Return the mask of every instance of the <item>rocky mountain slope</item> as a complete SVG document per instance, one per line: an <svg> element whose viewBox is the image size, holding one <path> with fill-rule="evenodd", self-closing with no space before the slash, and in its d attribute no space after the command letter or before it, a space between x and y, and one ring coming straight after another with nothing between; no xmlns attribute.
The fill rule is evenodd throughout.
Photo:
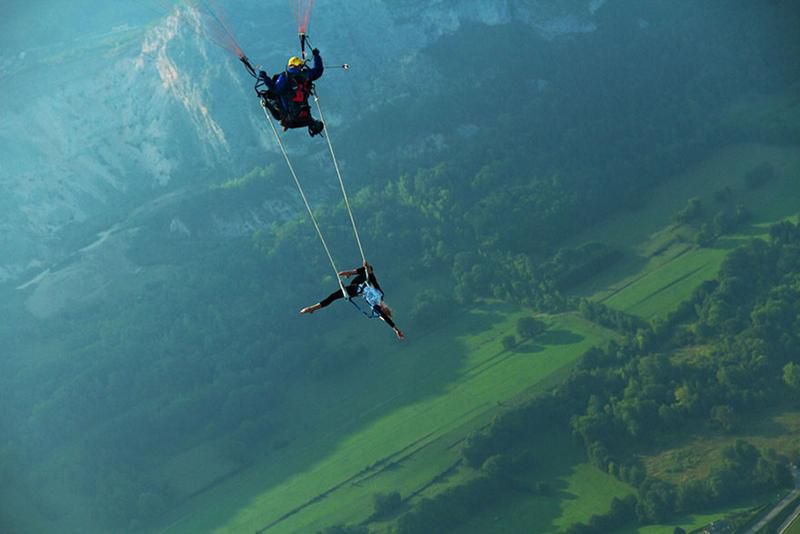
<svg viewBox="0 0 800 534"><path fill-rule="evenodd" d="M227 180L275 159L273 142L251 92L249 79L234 58L204 39L197 18L187 9L167 10L157 1L135 14L123 10L107 23L95 16L92 34L67 33L78 25L57 9L48 16L62 16L60 31L48 39L45 31L37 46L18 48L13 43L30 44L32 39L0 40L0 89L5 97L0 103L0 237L4 253L0 262L0 282L30 293L29 309L40 315L53 312L61 306L40 304L96 294L112 274L93 278L89 273L114 273L103 266L125 265L125 272L138 270L125 259L124 239L132 213L175 209L183 193ZM466 23L502 24L521 21L549 38L562 33L593 31L595 14L603 0L575 0L568 2L470 0L456 3L411 0L372 2L364 0L344 3L317 2L311 33L330 64L351 63L351 72L330 69L323 89L329 123L336 127L366 109L377 109L423 78L433 91L444 85L419 52ZM228 13L241 45L253 60L275 71L295 47L296 38L286 1L244 2ZM242 232L252 231L253 220L264 222L275 216L275 203L258 203L244 208L256 214L216 213L222 234L239 225ZM319 152L323 147L296 135L294 152ZM74 287L66 296L56 297L54 286ZM30 11L17 14L20 25L34 19ZM91 2L82 2L71 13L94 9ZM13 17L4 22L21 35ZM173 200L166 203L155 202L166 195Z"/></svg>

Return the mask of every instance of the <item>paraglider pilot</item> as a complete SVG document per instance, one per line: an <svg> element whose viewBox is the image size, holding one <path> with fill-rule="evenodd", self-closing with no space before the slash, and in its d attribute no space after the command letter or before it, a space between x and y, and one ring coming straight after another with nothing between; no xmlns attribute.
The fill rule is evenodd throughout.
<svg viewBox="0 0 800 534"><path fill-rule="evenodd" d="M324 64L318 49L314 48L312 52L313 58L313 65L310 69L302 58L294 57L289 59L286 70L282 73L271 77L264 71L258 71L256 90L262 104L282 126L285 130L306 127L312 137L322 132L324 124L311 116L311 108L308 101L313 89L313 82L322 76L324 69ZM259 89L266 86L266 90Z"/></svg>
<svg viewBox="0 0 800 534"><path fill-rule="evenodd" d="M398 339L404 339L404 335L395 324L392 319L392 311L383 301L384 294L374 274L373 267L365 261L363 266L353 270L338 272L339 276L349 277L355 276L345 288L348 298L363 297L371 308L372 316L379 318L392 328ZM310 314L328 305L337 300L345 297L341 289L336 291L320 302L304 308L299 312L302 314Z"/></svg>

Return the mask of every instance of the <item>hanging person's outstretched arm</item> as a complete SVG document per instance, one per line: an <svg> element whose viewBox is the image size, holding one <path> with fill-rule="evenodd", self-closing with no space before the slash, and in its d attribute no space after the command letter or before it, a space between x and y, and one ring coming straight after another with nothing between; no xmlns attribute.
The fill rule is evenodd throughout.
<svg viewBox="0 0 800 534"><path fill-rule="evenodd" d="M401 330L397 327L391 318L392 314L391 310L385 303L381 302L380 306L376 306L372 309L378 317L389 326L393 329L394 332L398 339L403 340L405 339L404 335Z"/></svg>

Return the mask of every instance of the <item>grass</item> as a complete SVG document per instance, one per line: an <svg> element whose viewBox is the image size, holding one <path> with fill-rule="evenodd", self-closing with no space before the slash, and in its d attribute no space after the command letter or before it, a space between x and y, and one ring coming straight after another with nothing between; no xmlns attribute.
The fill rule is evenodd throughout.
<svg viewBox="0 0 800 534"><path fill-rule="evenodd" d="M779 511L768 521L764 524L760 523L752 525L753 528L760 527L757 531L760 534L768 534L774 532L778 532L783 525L792 519L800 507L800 496L793 492L786 495L779 495L778 498L782 497L781 502L788 499L783 509ZM757 519L763 521L769 517L765 513ZM777 497L776 501L768 510L773 510L774 505L778 503Z"/></svg>
<svg viewBox="0 0 800 534"><path fill-rule="evenodd" d="M298 419L285 436L290 445L281 451L274 451L251 468L229 478L187 503L164 532L250 532L268 528L267 532L313 532L331 524L363 522L372 513L372 494L397 490L405 497L425 487L458 459L458 443L471 431L488 423L496 413L519 400L535 395L562 379L574 360L586 349L609 339L613 334L571 314L549 319L549 332L509 353L502 349L501 339L515 330L516 320L527 313L521 310L493 304L467 313L434 333L404 346L395 346L361 366L356 377L334 381L354 385L346 390L330 381L298 386L289 404L301 407L295 411ZM437 491L433 485L426 492Z"/></svg>
<svg viewBox="0 0 800 534"><path fill-rule="evenodd" d="M798 176L800 172L800 147L782 147L758 144L741 144L721 149L702 162L683 173L667 180L651 191L642 199L641 208L625 212L621 211L602 223L589 228L575 239L574 245L594 241L605 242L622 249L634 249L647 252L647 245L658 239L671 224L675 214L686 206L688 199L698 197L709 210L717 206L713 193L731 187L733 195L729 202L742 202L753 213L754 223L777 220L800 211L797 200L800 195ZM764 162L772 163L777 177L764 188L748 191L744 187L744 175L751 169Z"/></svg>
<svg viewBox="0 0 800 534"><path fill-rule="evenodd" d="M592 515L608 512L613 497L621 498L634 492L633 488L587 463L583 450L566 434L543 435L534 450L534 457L544 459L537 463L533 473L527 476L530 486L539 481L546 483L553 491L548 495L529 495L511 490L499 500L501 504L477 514L466 524L455 530L453 534L482 534L487 532L518 533L536 532L544 534L558 532L577 522L587 522Z"/></svg>
<svg viewBox="0 0 800 534"><path fill-rule="evenodd" d="M665 443L661 449L650 453L642 457L648 473L658 478L676 483L686 480L707 478L712 470L722 463L721 450L727 446L732 445L738 439L743 439L762 449L771 448L782 454L792 457L797 454L800 441L800 410L783 408L779 408L741 421L739 426L740 430L727 434L722 434L718 431L702 427L690 431L671 442ZM774 497L770 495L755 496L750 502L719 509L710 514L692 516L693 524L676 523L670 527L681 526L688 532L692 528L698 528L713 520L724 518L764 504ZM630 531L646 534L672 531L657 530L654 526L652 530ZM768 511L783 496L780 496L767 507Z"/></svg>
<svg viewBox="0 0 800 534"><path fill-rule="evenodd" d="M753 509L753 505L749 503L745 503L737 506L731 506L700 514L693 514L686 516L676 518L668 523L657 525L652 525L642 526L632 525L620 530L616 534L673 534L676 527L680 527L687 532L691 532L701 528L714 521L726 518L736 514L743 514L750 513Z"/></svg>
<svg viewBox="0 0 800 534"><path fill-rule="evenodd" d="M800 517L799 517L793 521L786 530L784 534L800 534Z"/></svg>
<svg viewBox="0 0 800 534"><path fill-rule="evenodd" d="M647 319L665 315L676 308L702 281L714 278L724 258L731 249L749 239L766 236L770 224L797 214L800 208L800 148L750 144L730 147L719 151L706 161L657 188L649 195L644 208L620 214L580 235L573 244L595 241L605 242L623 251L623 259L613 268L576 288L576 293L603 302L612 307ZM689 198L700 198L706 212L705 219L710 220L716 212L742 203L752 215L751 223L740 228L734 234L723 236L711 247L700 247L691 243L694 232L684 226L677 226L672 223L673 216L684 207ZM775 168L775 178L766 187L747 191L743 178L749 170L766 161ZM715 200L715 193L726 188L731 190L729 198L723 202Z"/></svg>
<svg viewBox="0 0 800 534"><path fill-rule="evenodd" d="M800 410L783 408L743 420L739 426L740 430L727 434L721 434L717 431L705 428L698 428L672 443L668 443L660 450L646 455L642 458L649 474L677 483L686 479L699 479L706 478L712 469L721 464L721 450L739 439L745 440L760 448L771 448L782 454L793 456L800 447Z"/></svg>
<svg viewBox="0 0 800 534"><path fill-rule="evenodd" d="M676 309L680 303L689 298L694 289L704 281L715 278L727 252L715 249L699 249L690 248L670 261L644 273L641 277L635 279L618 292L601 301L609 306L648 319Z"/></svg>
<svg viewBox="0 0 800 534"><path fill-rule="evenodd" d="M159 468L162 472L163 479L176 494L187 496L200 491L235 472L240 467L237 463L225 457L221 457L213 445L209 444L202 444L173 457ZM203 465L204 469L197 469L197 465Z"/></svg>

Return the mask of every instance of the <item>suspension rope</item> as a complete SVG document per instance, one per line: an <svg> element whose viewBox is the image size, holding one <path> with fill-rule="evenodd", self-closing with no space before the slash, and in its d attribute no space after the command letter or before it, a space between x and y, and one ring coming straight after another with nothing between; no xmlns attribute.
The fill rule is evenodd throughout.
<svg viewBox="0 0 800 534"><path fill-rule="evenodd" d="M332 267L337 281L345 299L349 300L348 294L343 285L338 273L339 273L327 244L312 210L292 164L289 158L277 129L265 106L261 105L267 120L272 128L274 135L297 187L303 201Z"/></svg>
<svg viewBox="0 0 800 534"><path fill-rule="evenodd" d="M366 264L366 259L359 235L343 180L336 156L331 141L329 123L325 121L321 107L319 98L315 90L313 94L319 116L319 120L325 124L326 133L322 136L326 139L334 167L338 178L347 211L351 222L354 235L362 258L362 262Z"/></svg>

